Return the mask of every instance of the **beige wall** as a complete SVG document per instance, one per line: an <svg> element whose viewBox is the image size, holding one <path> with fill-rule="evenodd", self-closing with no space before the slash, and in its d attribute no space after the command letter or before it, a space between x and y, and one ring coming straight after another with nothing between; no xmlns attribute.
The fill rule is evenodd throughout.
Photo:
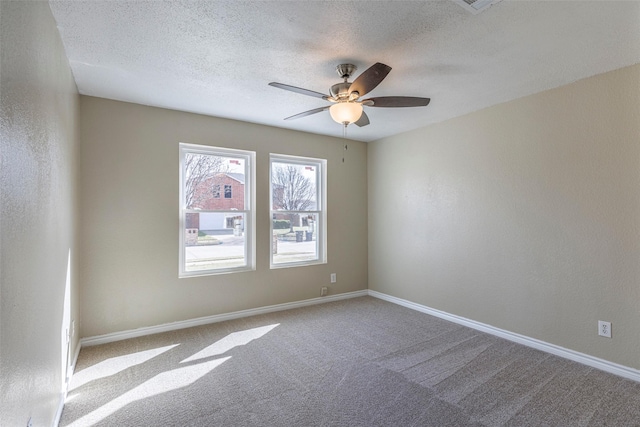
<svg viewBox="0 0 640 427"><path fill-rule="evenodd" d="M83 287L82 302L82 336L86 337L143 327L318 297L322 286L329 286L331 294L367 289L367 216L366 143L350 142L346 163L342 163L342 140L229 120L81 96L81 153L80 157L81 249L83 256L80 276ZM257 271L178 279L178 272L178 201L178 142L251 150L257 152ZM268 166L269 152L328 159L328 264L271 270L269 266L270 237L269 231ZM337 272L337 284L329 284L329 276Z"/></svg>
<svg viewBox="0 0 640 427"><path fill-rule="evenodd" d="M1 49L0 80L2 131L1 143L0 190L1 203L0 224L0 426L26 426L30 415L34 426L51 426L61 398L62 385L66 368L66 342L65 331L71 318L77 319L77 283L74 272L77 256L75 243L77 120L78 95L54 20L47 2L1 2L0 7ZM72 355L77 342L77 334L72 343ZM70 287L66 286L68 274ZM69 254L71 267L68 272Z"/></svg>
<svg viewBox="0 0 640 427"><path fill-rule="evenodd" d="M640 96L640 66L632 66L370 144L368 151L369 197L369 285L371 289L635 368L640 368ZM597 337L597 320L612 321L613 339ZM436 99L430 108L438 108Z"/></svg>

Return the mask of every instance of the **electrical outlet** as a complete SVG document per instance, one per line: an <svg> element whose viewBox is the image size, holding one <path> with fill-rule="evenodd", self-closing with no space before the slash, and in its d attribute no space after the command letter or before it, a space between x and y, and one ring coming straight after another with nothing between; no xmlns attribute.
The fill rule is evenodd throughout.
<svg viewBox="0 0 640 427"><path fill-rule="evenodd" d="M326 296L328 293L328 288L326 287L322 287L321 290L321 296Z"/></svg>
<svg viewBox="0 0 640 427"><path fill-rule="evenodd" d="M601 336L610 338L612 337L611 333L611 324L610 322L602 321L598 321L598 335Z"/></svg>
<svg viewBox="0 0 640 427"><path fill-rule="evenodd" d="M337 277L336 273L331 273L330 278L331 283L336 283L337 281Z"/></svg>

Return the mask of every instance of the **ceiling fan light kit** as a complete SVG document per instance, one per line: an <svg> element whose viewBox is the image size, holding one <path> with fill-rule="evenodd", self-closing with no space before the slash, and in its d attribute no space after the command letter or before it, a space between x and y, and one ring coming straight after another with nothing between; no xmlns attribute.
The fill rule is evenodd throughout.
<svg viewBox="0 0 640 427"><path fill-rule="evenodd" d="M332 105L329 109L330 114L332 119L338 123L343 124L349 124L354 123L359 120L363 112L363 108L361 104L356 102L340 102Z"/></svg>
<svg viewBox="0 0 640 427"><path fill-rule="evenodd" d="M395 96L371 98L360 100L360 98L375 88L388 74L392 70L389 66L381 63L377 63L366 70L351 83L347 81L357 68L354 64L341 64L336 67L336 73L345 80L330 87L330 95L325 95L319 92L275 82L268 83L274 87L322 99L333 103L333 105L310 110L285 118L285 120L297 119L321 112L328 109L333 120L345 127L353 123L360 127L370 124L368 117L364 111L362 106L373 107L385 107L389 108L427 106L430 102L429 98Z"/></svg>

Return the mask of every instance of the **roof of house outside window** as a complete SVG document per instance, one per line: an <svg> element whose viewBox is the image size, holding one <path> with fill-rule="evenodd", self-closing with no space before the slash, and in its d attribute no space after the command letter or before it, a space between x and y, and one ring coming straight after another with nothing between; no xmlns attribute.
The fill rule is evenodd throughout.
<svg viewBox="0 0 640 427"><path fill-rule="evenodd" d="M241 173L226 173L224 174L235 180L239 182L244 185L245 183L245 175Z"/></svg>

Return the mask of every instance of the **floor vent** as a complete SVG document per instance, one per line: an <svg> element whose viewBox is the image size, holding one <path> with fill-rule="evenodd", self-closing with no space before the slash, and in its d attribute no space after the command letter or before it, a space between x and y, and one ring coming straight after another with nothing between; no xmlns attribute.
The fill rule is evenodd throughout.
<svg viewBox="0 0 640 427"><path fill-rule="evenodd" d="M493 5L497 3L502 0L451 0L453 1L468 11L475 15L489 8Z"/></svg>

